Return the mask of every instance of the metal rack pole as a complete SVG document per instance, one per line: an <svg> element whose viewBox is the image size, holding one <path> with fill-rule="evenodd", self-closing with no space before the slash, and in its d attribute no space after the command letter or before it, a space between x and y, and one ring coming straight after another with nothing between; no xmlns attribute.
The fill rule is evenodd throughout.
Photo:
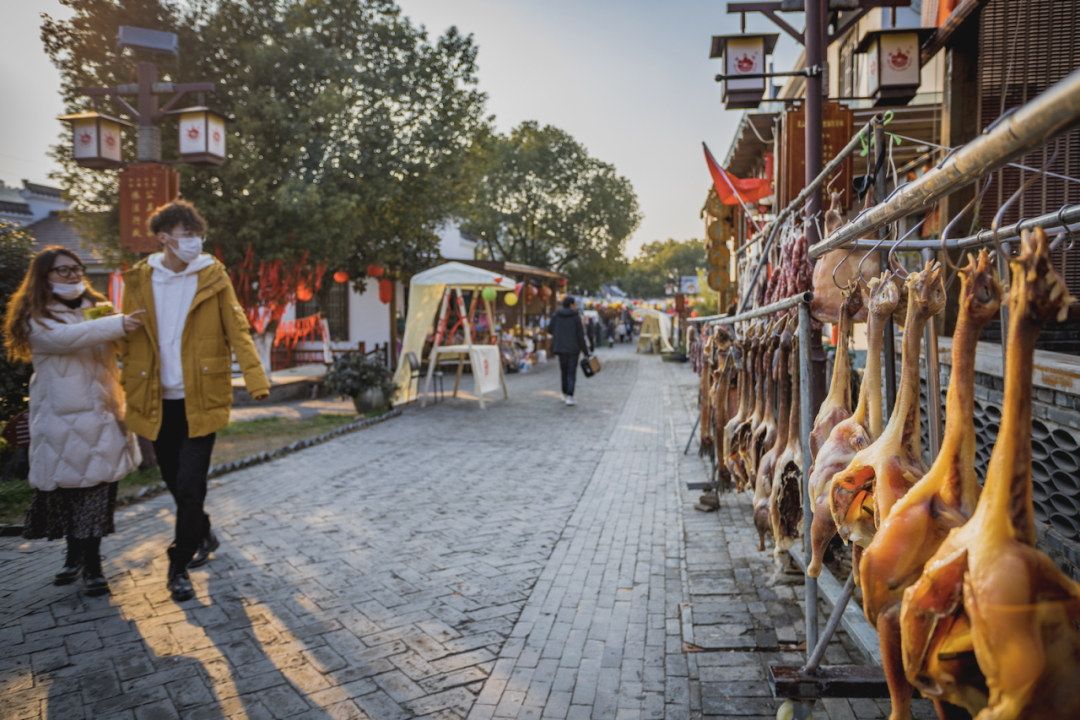
<svg viewBox="0 0 1080 720"><path fill-rule="evenodd" d="M812 390L810 380L811 364L810 342L811 330L810 304L808 300L799 305L799 320L800 426L803 466L802 498L803 510L803 547L806 563L810 563L813 554L810 533L813 521L813 510L810 498L809 487L810 467L812 462L809 439L813 423ZM805 587L805 616L807 653L809 658L818 642L818 594L817 579L806 574L804 579Z"/></svg>
<svg viewBox="0 0 1080 720"><path fill-rule="evenodd" d="M942 436L942 406L940 386L940 378L937 330L934 318L930 318L924 330L924 340L926 364L928 432L931 465L939 453ZM935 260L936 255L932 250L924 249L922 253L923 263Z"/></svg>
<svg viewBox="0 0 1080 720"><path fill-rule="evenodd" d="M726 325L742 322L791 308L801 304L809 305L814 295L810 292L804 292L774 303L731 316L717 316L708 323L713 325L720 324Z"/></svg>
<svg viewBox="0 0 1080 720"><path fill-rule="evenodd" d="M1019 158L1037 148L1069 132L1080 123L1080 70L1075 70L1058 83L1011 114L1003 117L982 135L950 154L943 163L919 179L896 190L887 201L861 214L852 222L842 227L831 236L809 249L809 257L817 257L932 203Z"/></svg>
<svg viewBox="0 0 1080 720"><path fill-rule="evenodd" d="M895 405L897 391L895 349L895 324L890 316L885 323L883 344L884 348L883 366L885 377L885 399L884 410L886 418L890 416ZM874 128L875 168L877 169L874 182L875 199L879 204L885 201L886 195L887 171L883 161L887 143L883 126L879 125ZM888 247L879 251L880 263L883 270L888 268ZM883 225L878 230L879 242L888 236L888 228Z"/></svg>
<svg viewBox="0 0 1080 720"><path fill-rule="evenodd" d="M1080 232L1080 205L1074 205L1063 208L1060 212L1049 213L1002 227L999 233L999 240L1003 242L1018 239L1023 230L1032 230L1038 227L1044 228L1048 233L1059 230L1069 229L1075 232ZM945 246L947 250L970 249L994 243L994 233L990 230L984 230L976 234L962 238L947 240ZM921 250L925 249L940 250L942 246L940 240L905 240L900 247L905 250ZM872 240L858 240L844 245L845 248L872 249L877 243Z"/></svg>

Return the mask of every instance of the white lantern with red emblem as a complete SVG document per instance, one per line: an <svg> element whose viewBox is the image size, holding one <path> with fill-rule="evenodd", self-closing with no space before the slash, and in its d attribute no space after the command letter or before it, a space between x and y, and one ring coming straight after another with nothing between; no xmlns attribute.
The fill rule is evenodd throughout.
<svg viewBox="0 0 1080 720"><path fill-rule="evenodd" d="M92 111L63 116L58 119L70 122L73 130L73 157L79 166L92 168L115 168L124 166L122 148L122 126L130 127L130 123Z"/></svg>
<svg viewBox="0 0 1080 720"><path fill-rule="evenodd" d="M752 109L757 107L765 96L768 78L763 75L768 72L767 57L773 53L779 34L745 34L712 37L710 58L724 57L723 99L726 109ZM740 78L741 75L751 76L746 78Z"/></svg>
<svg viewBox="0 0 1080 720"><path fill-rule="evenodd" d="M933 28L913 28L899 29L894 28L868 32L861 40L855 51L867 55L867 92L875 101L875 106L890 105L905 105L914 98L921 83L921 71L920 48L922 42L933 32Z"/></svg>
<svg viewBox="0 0 1080 720"><path fill-rule="evenodd" d="M181 162L199 165L222 165L225 158L225 118L206 107L199 106L178 110L171 113L178 115L179 151Z"/></svg>

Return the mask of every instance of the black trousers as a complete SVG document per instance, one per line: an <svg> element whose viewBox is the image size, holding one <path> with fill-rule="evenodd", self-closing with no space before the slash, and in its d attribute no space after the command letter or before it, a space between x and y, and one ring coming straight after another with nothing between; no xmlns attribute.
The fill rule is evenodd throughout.
<svg viewBox="0 0 1080 720"><path fill-rule="evenodd" d="M562 391L564 395L572 396L574 392L576 380L576 373L579 355L578 353L558 353L560 365L561 375Z"/></svg>
<svg viewBox="0 0 1080 720"><path fill-rule="evenodd" d="M163 419L158 438L153 444L163 478L177 505L175 536L176 554L185 562L191 559L209 530L210 520L203 507L207 491L207 475L216 434L193 438L189 437L184 400L165 400L163 402Z"/></svg>

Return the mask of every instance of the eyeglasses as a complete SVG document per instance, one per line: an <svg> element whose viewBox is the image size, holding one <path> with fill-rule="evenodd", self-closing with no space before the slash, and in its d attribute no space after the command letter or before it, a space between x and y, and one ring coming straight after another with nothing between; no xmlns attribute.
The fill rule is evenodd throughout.
<svg viewBox="0 0 1080 720"><path fill-rule="evenodd" d="M86 271L84 267L80 265L66 265L63 266L52 268L51 271L57 273L61 278L82 277L86 277Z"/></svg>

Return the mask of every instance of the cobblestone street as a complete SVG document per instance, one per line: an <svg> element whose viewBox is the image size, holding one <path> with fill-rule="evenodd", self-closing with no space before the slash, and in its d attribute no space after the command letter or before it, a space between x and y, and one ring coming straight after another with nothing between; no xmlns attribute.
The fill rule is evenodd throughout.
<svg viewBox="0 0 1080 720"><path fill-rule="evenodd" d="M509 376L510 400L497 399L484 412L469 398L452 399L294 454L213 480L207 506L223 544L212 563L192 572L197 599L174 604L165 588L165 549L171 539L172 500L166 495L117 512L117 532L102 544L113 595L89 599L74 588L50 585L62 559L62 543L0 538L0 717L7 719L324 718L605 718L774 717L777 706L764 679L768 662L801 662L800 577L768 586L772 553L758 553L748 496L724 496L720 515L696 513L686 481L706 479L696 452L681 454L694 416L696 378L686 365L669 364L624 346L600 351L604 369L595 379L578 378L577 408L561 403L555 362L531 374ZM830 701L815 717L876 718L889 714L887 701ZM789 652L686 652L685 641L704 647L753 646L769 633ZM841 634L826 662L860 661Z"/></svg>

